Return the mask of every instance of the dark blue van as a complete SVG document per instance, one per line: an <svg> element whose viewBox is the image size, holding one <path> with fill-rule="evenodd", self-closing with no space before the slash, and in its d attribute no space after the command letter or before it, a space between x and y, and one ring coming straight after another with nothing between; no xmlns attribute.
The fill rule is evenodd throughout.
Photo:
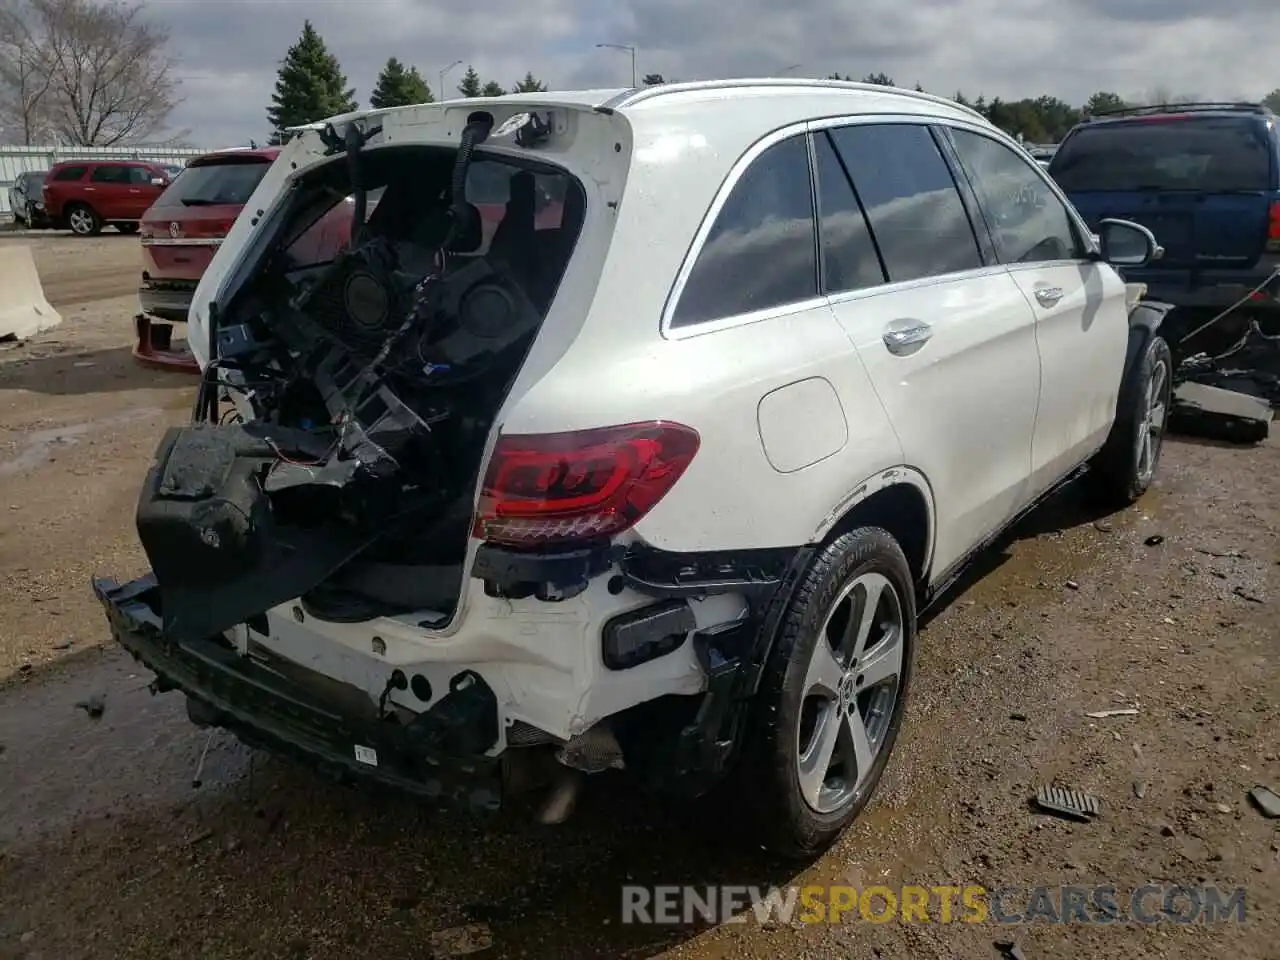
<svg viewBox="0 0 1280 960"><path fill-rule="evenodd" d="M1123 270L1126 281L1147 283L1150 297L1199 312L1221 312L1244 298L1250 313L1280 314L1280 140L1276 116L1263 105L1215 103L1136 108L1089 119L1070 130L1047 168L1095 232L1099 220L1109 217L1129 219L1149 227L1165 250L1164 257L1143 268Z"/></svg>

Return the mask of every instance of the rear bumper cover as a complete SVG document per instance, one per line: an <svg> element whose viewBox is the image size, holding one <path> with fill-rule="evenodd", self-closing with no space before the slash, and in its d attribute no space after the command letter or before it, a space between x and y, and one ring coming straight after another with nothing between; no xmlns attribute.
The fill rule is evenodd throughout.
<svg viewBox="0 0 1280 960"><path fill-rule="evenodd" d="M482 754L462 756L441 747L441 731L430 723L432 710L410 725L339 713L303 686L255 663L219 639L174 643L162 636L158 586L153 575L123 584L107 579L94 579L93 588L106 613L115 640L157 675L154 691L180 690L203 707L202 713L251 744L297 759L341 779L374 783L404 791L445 806L481 813L495 812L501 804L502 769L499 760Z"/></svg>
<svg viewBox="0 0 1280 960"><path fill-rule="evenodd" d="M142 312L170 322L186 322L195 290L195 286L157 284L145 280L139 289L139 299Z"/></svg>

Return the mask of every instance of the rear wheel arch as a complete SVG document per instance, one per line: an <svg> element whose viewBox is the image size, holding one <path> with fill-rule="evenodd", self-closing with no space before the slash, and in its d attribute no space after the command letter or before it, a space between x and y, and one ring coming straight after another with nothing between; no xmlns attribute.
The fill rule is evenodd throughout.
<svg viewBox="0 0 1280 960"><path fill-rule="evenodd" d="M829 514L814 539L824 545L850 531L867 525L884 529L896 539L906 557L918 589L927 582L935 539L935 511L932 490L924 475L910 467L900 466L885 471L861 483L851 495Z"/></svg>

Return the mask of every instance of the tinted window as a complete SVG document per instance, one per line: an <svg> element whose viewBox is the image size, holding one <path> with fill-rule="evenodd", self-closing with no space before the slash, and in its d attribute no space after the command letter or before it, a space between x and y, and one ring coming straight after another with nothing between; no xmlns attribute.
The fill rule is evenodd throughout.
<svg viewBox="0 0 1280 960"><path fill-rule="evenodd" d="M861 206L836 152L827 136L823 134L815 137L821 246L823 261L824 292L832 293L855 290L882 284L886 279Z"/></svg>
<svg viewBox="0 0 1280 960"><path fill-rule="evenodd" d="M163 193L157 204L168 207L175 206L241 205L245 204L271 165L263 160L247 161L214 163L189 167L182 172Z"/></svg>
<svg viewBox="0 0 1280 960"><path fill-rule="evenodd" d="M774 145L756 158L733 187L702 248L682 292L673 317L673 325L686 325L771 308L817 296L816 257L810 170L805 135L799 135Z"/></svg>
<svg viewBox="0 0 1280 960"><path fill-rule="evenodd" d="M146 167L129 167L128 170L129 181L134 184L149 184L153 178L160 176L160 171L155 171Z"/></svg>
<svg viewBox="0 0 1280 960"><path fill-rule="evenodd" d="M69 167L60 169L53 175L52 180L59 181L76 181L81 179L84 175L87 168L83 166Z"/></svg>
<svg viewBox="0 0 1280 960"><path fill-rule="evenodd" d="M95 167L90 178L92 182L124 184L129 182L129 167L113 165L104 165Z"/></svg>
<svg viewBox="0 0 1280 960"><path fill-rule="evenodd" d="M952 136L961 162L979 197L1001 260L1006 263L1073 259L1077 254L1077 242L1066 208L1037 171L1012 149L988 137L961 130L952 130Z"/></svg>
<svg viewBox="0 0 1280 960"><path fill-rule="evenodd" d="M1079 128L1065 140L1048 169L1065 191L1190 190L1262 190L1271 189L1271 135L1263 124L1247 118L1202 117L1194 119L1145 120L1130 122L1103 122Z"/></svg>
<svg viewBox="0 0 1280 960"><path fill-rule="evenodd" d="M982 267L978 244L954 180L928 128L910 124L871 124L839 128L830 132L868 216L890 280L897 282Z"/></svg>

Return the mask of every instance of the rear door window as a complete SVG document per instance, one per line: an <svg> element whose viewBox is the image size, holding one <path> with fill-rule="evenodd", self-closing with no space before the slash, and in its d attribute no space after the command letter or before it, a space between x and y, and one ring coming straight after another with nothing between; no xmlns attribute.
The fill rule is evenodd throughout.
<svg viewBox="0 0 1280 960"><path fill-rule="evenodd" d="M975 233L951 172L928 127L912 124L871 123L835 128L830 134L866 213L890 282L901 282L979 268L983 263Z"/></svg>
<svg viewBox="0 0 1280 960"><path fill-rule="evenodd" d="M220 162L187 167L171 184L161 196L159 204L168 207L184 206L245 205L271 165L267 161L257 159L250 161Z"/></svg>
<svg viewBox="0 0 1280 960"><path fill-rule="evenodd" d="M101 165L94 168L90 178L91 182L113 184L126 184L130 182L130 168L119 165Z"/></svg>
<svg viewBox="0 0 1280 960"><path fill-rule="evenodd" d="M1104 122L1080 128L1066 139L1051 163L1050 173L1067 192L1158 190L1169 191L1181 190L1214 192L1271 190L1273 181L1271 135L1265 125L1252 118L1232 117L1145 119L1123 122Z"/></svg>
<svg viewBox="0 0 1280 960"><path fill-rule="evenodd" d="M699 252L678 299L671 326L684 326L779 307L818 296L815 223L808 148L805 134L799 134L766 148L749 166L731 190Z"/></svg>
<svg viewBox="0 0 1280 960"><path fill-rule="evenodd" d="M961 129L951 129L950 135L965 173L977 193L1001 261L1010 264L1073 259L1080 255L1079 242L1065 206L1032 164L1006 145L986 136Z"/></svg>

